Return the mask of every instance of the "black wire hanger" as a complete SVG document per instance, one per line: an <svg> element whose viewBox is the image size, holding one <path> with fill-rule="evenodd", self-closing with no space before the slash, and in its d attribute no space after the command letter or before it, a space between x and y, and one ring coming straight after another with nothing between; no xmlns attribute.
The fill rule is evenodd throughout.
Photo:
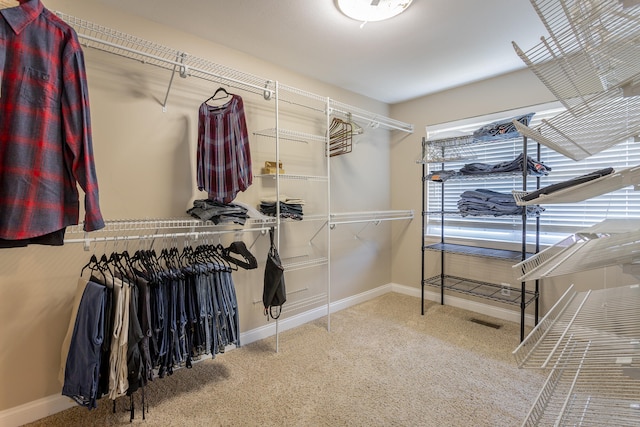
<svg viewBox="0 0 640 427"><path fill-rule="evenodd" d="M223 258L228 261L244 269L252 269L257 268L257 261L253 254L249 251L244 242L240 241L236 241L231 243L229 247L223 249L222 254ZM230 254L234 253L242 256L243 259L236 258Z"/></svg>
<svg viewBox="0 0 640 427"><path fill-rule="evenodd" d="M206 102L213 100L222 99L228 97L230 97L232 94L228 92L225 88L221 86L216 90L212 96L205 101ZM221 92L225 93L224 94L224 96L216 98L216 96Z"/></svg>

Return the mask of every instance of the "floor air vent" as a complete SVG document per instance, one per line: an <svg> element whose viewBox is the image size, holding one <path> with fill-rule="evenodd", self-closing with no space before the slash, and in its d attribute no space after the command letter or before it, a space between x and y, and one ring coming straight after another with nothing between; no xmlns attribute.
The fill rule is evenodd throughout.
<svg viewBox="0 0 640 427"><path fill-rule="evenodd" d="M471 318L470 321L478 324L496 329L500 329L502 326L502 325L495 323L490 322L474 318Z"/></svg>

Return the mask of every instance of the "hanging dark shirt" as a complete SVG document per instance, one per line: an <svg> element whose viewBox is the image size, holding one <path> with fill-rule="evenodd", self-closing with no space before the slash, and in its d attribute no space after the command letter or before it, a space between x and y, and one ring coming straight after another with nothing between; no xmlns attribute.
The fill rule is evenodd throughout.
<svg viewBox="0 0 640 427"><path fill-rule="evenodd" d="M75 32L70 26L44 7L40 0L29 0L16 7L1 10L0 27L0 238L8 240L27 239L55 232L79 221L79 184L85 194L85 231L91 231L105 227L99 208L98 188L93 156L88 94L83 53Z"/></svg>

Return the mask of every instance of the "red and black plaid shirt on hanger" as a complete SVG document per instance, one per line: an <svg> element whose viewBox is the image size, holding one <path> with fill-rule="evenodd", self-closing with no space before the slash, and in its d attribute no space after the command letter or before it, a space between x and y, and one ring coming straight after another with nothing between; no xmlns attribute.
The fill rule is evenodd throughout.
<svg viewBox="0 0 640 427"><path fill-rule="evenodd" d="M19 241L61 231L68 225L77 224L79 219L78 183L85 193L85 230L91 231L105 227L99 207L97 178L94 165L88 93L83 54L75 30L44 7L40 0L28 0L15 7L1 10L0 29L0 184L0 239Z"/></svg>

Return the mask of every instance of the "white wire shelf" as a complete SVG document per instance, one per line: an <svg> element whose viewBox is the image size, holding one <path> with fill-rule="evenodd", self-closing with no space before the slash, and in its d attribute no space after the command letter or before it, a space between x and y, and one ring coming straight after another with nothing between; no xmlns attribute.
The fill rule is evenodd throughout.
<svg viewBox="0 0 640 427"><path fill-rule="evenodd" d="M585 374L581 369L554 369L549 375L536 401L526 416L523 426L589 426L634 427L640 425L640 381L631 379L619 371L588 372Z"/></svg>
<svg viewBox="0 0 640 427"><path fill-rule="evenodd" d="M571 286L513 353L519 367L524 368L549 369L579 369L585 371L618 370L635 379L640 379L640 304L640 285L631 285L578 292Z"/></svg>
<svg viewBox="0 0 640 427"><path fill-rule="evenodd" d="M514 275L521 281L539 279L581 272L593 269L617 265L636 265L640 259L640 228L622 230L624 227L615 227L616 219L609 219L611 227L603 227L585 230L568 237L554 245L513 266Z"/></svg>
<svg viewBox="0 0 640 427"><path fill-rule="evenodd" d="M344 119L351 120L351 119L358 120L358 119L366 121L366 126L373 128L383 127L392 130L396 130L408 133L413 133L414 129L413 125L394 119L377 114L355 107L343 103L332 99L330 101L330 113L334 115L341 115Z"/></svg>
<svg viewBox="0 0 640 427"><path fill-rule="evenodd" d="M550 369L550 374L524 422L524 426L551 426L578 425L601 426L635 426L640 424L640 313L637 309L640 299L640 285L634 285L576 293L572 285L528 336L513 352L518 367L525 368Z"/></svg>
<svg viewBox="0 0 640 427"><path fill-rule="evenodd" d="M548 194L542 194L534 199L526 201L522 199L531 192L512 190L517 205L521 206L547 204L562 203L571 203L578 202L602 195L629 186L634 186L634 190L638 190L640 183L640 165L635 167L627 168L586 182L561 189Z"/></svg>
<svg viewBox="0 0 640 427"><path fill-rule="evenodd" d="M603 0L598 2L570 0L562 1L530 0L551 35L549 39L543 37L541 43L526 53L513 43L515 50L527 65L565 107L566 111L534 127L514 123L520 133L574 160L580 160L604 150L640 133L640 88L638 82L640 75L640 50L638 42L640 35L640 4L636 1Z"/></svg>
<svg viewBox="0 0 640 427"><path fill-rule="evenodd" d="M297 300L292 302L288 300L282 307L282 314L288 314L291 312L316 306L319 304L327 304L328 296L327 298L327 293L319 293L319 294ZM287 293L290 294L290 292ZM259 302L262 303L262 301Z"/></svg>
<svg viewBox="0 0 640 427"><path fill-rule="evenodd" d="M531 2L550 34L550 38L542 37L541 43L525 53L513 42L514 49L527 65L560 101L569 109L574 105L581 104L594 94L620 86L633 79L640 71L637 38L640 33L640 7L636 4L627 6L620 0L603 0L598 2L569 0L565 1L533 0Z"/></svg>
<svg viewBox="0 0 640 427"><path fill-rule="evenodd" d="M291 141L302 142L319 142L326 143L326 136L317 135L296 131L291 130L270 128L254 132L254 134L271 138L276 138L276 135L280 137L280 139Z"/></svg>
<svg viewBox="0 0 640 427"><path fill-rule="evenodd" d="M192 76L206 80L224 83L255 93L263 94L268 99L275 91L275 84L271 80L233 69L204 59L189 55L185 52L164 46L109 28L60 12L55 12L57 16L61 18L75 30L81 43L85 46L166 69L176 72L182 77Z"/></svg>
<svg viewBox="0 0 640 427"><path fill-rule="evenodd" d="M328 180L328 176L297 175L299 174L277 174L280 179L289 180L317 181L324 182ZM276 174L259 174L253 176L256 177L266 179L271 179L275 180L276 178Z"/></svg>
<svg viewBox="0 0 640 427"><path fill-rule="evenodd" d="M639 134L640 130L640 96L624 96L624 88L615 88L601 93L590 98L584 103L567 110L548 120L543 120L538 126L530 127L514 122L516 127L520 133L574 160L581 160L615 145Z"/></svg>
<svg viewBox="0 0 640 427"><path fill-rule="evenodd" d="M338 224L365 223L369 222L374 223L379 223L384 221L403 220L411 220L414 216L414 210L387 210L385 211L367 211L357 212L335 213L330 214L330 225L333 227Z"/></svg>
<svg viewBox="0 0 640 427"><path fill-rule="evenodd" d="M216 224L211 221L204 221L189 217L189 218L149 219L133 219L111 220L105 221L105 227L99 230L89 232L89 236L104 233L119 233L154 230L173 230L186 229L194 231L213 228L224 229L225 227L244 228L260 227L264 225L271 225L275 224L275 218L265 216L264 218L247 218L244 225L228 222ZM83 229L83 223L78 223L80 224L67 227L65 234L82 234L86 233Z"/></svg>
<svg viewBox="0 0 640 427"><path fill-rule="evenodd" d="M88 250L90 243L98 243L177 238L185 238L196 239L206 236L245 232L265 232L276 225L276 219L265 216L264 218L247 218L244 225L231 222L224 222L216 224L211 221L204 221L192 218L155 219L139 220L130 220L126 219L105 221L105 227L99 230L88 232L83 231L83 223L67 227L65 233L64 244L83 243ZM80 234L84 237L67 237Z"/></svg>
<svg viewBox="0 0 640 427"><path fill-rule="evenodd" d="M302 222L309 222L326 221L327 219L327 215L325 214L308 214L304 213L303 216ZM281 218L281 222L288 223L296 223L301 221L292 218Z"/></svg>
<svg viewBox="0 0 640 427"><path fill-rule="evenodd" d="M322 266L328 264L328 258L324 257L310 259L302 261L293 261L289 262L287 261L283 261L283 265L285 272L291 272L297 270L315 267Z"/></svg>
<svg viewBox="0 0 640 427"><path fill-rule="evenodd" d="M371 127L381 127L413 133L413 125L409 124L352 106L306 91L282 84L276 84L275 80L253 75L201 58L190 55L183 51L160 45L147 40L106 27L57 11L56 15L74 28L81 43L85 46L173 71L162 107L166 108L167 100L175 72L181 77L195 77L224 84L262 95L270 100L277 91L280 100L325 113L329 102L334 113L349 115L367 121Z"/></svg>

